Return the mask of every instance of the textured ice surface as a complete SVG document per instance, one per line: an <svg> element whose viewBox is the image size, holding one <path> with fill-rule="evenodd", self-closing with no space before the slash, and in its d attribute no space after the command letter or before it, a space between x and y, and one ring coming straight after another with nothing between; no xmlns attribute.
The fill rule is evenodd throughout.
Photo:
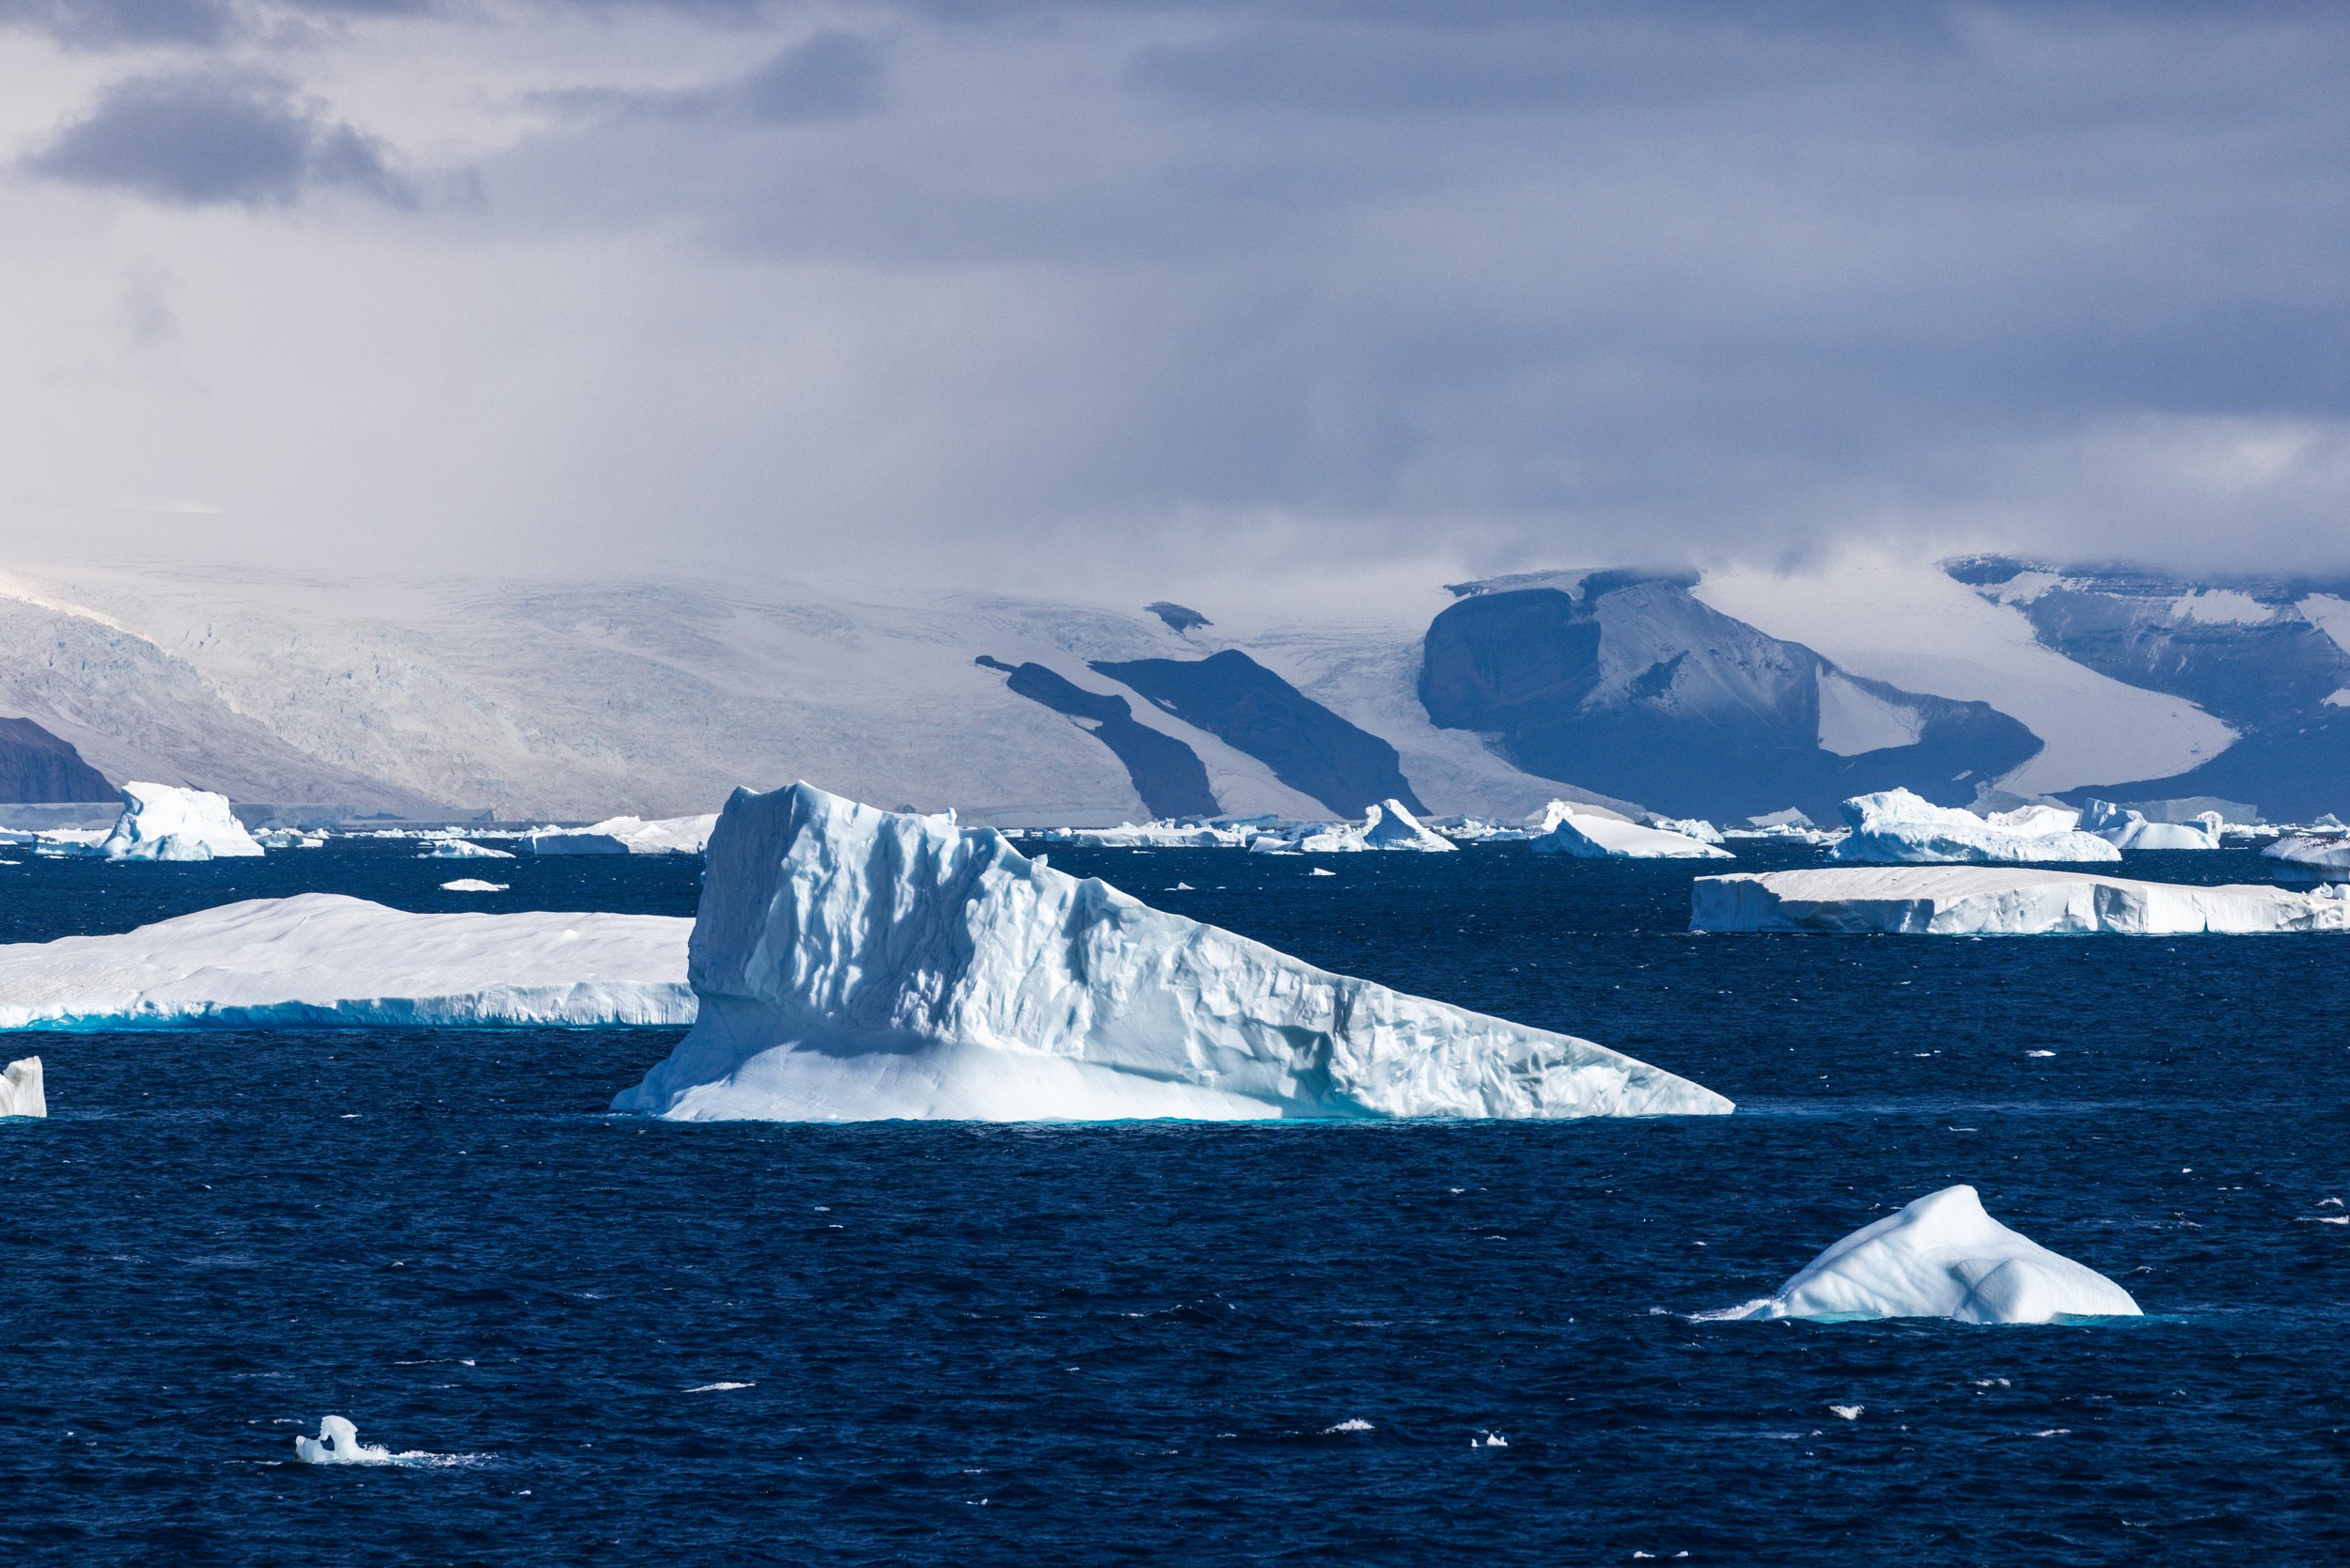
<svg viewBox="0 0 2350 1568"><path fill-rule="evenodd" d="M1730 852L1684 832L1649 827L1621 820L1573 813L1559 815L1548 831L1533 839L1536 853L1560 854L1588 858L1733 858Z"/></svg>
<svg viewBox="0 0 2350 1568"><path fill-rule="evenodd" d="M2197 851L2220 849L2223 820L2217 811L2204 811L2187 823L2150 822L2142 813L2094 798L2085 801L2078 823L2082 830L2101 837L2120 849L2144 851Z"/></svg>
<svg viewBox="0 0 2350 1568"><path fill-rule="evenodd" d="M0 1117L45 1118L47 1113L41 1059L36 1056L11 1061L0 1074Z"/></svg>
<svg viewBox="0 0 2350 1568"><path fill-rule="evenodd" d="M228 799L221 794L155 783L132 782L122 785L124 808L113 830L96 846L99 854L112 859L203 860L221 857L263 855L264 850L231 813Z"/></svg>
<svg viewBox="0 0 2350 1568"><path fill-rule="evenodd" d="M588 913L415 914L340 895L306 894L227 904L116 934L0 947L0 1028L138 1028L186 1025L289 1026L418 1024L447 1026L681 1025L692 1021L696 1003L685 979L685 944L691 922L681 917Z"/></svg>
<svg viewBox="0 0 2350 1568"><path fill-rule="evenodd" d="M1096 879L1079 880L1024 857L995 831L873 809L800 784L766 794L738 792L719 820L692 941L691 977L702 1008L695 1030L613 1108L686 1119L764 1118L768 1120L1510 1117L1724 1113L1731 1103L1703 1088L1602 1047L1328 973L1230 932L1152 908Z"/></svg>
<svg viewBox="0 0 2350 1568"><path fill-rule="evenodd" d="M2084 863L2119 861L2121 852L2106 839L2079 829L2079 813L2058 808L2029 806L1985 817L1960 808L1939 807L1903 788L1846 799L1841 808L1853 831L1830 852L1833 858L1845 861L1907 863Z"/></svg>
<svg viewBox="0 0 2350 1568"><path fill-rule="evenodd" d="M2262 885L2202 886L2138 881L2095 873L2002 866L1880 866L1822 869L1698 878L1692 885L1692 930L1716 932L1891 933L1962 935L2249 933L2350 931L2350 901L2329 888L2311 893Z"/></svg>
<svg viewBox="0 0 2350 1568"><path fill-rule="evenodd" d="M2263 855L2306 870L2323 873L2350 872L2350 837L2294 834L2281 838L2263 850Z"/></svg>
<svg viewBox="0 0 2350 1568"><path fill-rule="evenodd" d="M1929 1195L1839 1241L1785 1282L1773 1296L1711 1317L1718 1320L1803 1318L1827 1321L1934 1316L1973 1324L2045 1324L2058 1319L2140 1315L2140 1308L2122 1287L2084 1265L2052 1252L1987 1215L1973 1186L1958 1184Z"/></svg>
<svg viewBox="0 0 2350 1568"><path fill-rule="evenodd" d="M297 1457L303 1464L334 1464L388 1465L394 1462L394 1455L385 1448L360 1443L353 1422L340 1416L323 1417L318 1437L296 1436L294 1440Z"/></svg>
<svg viewBox="0 0 2350 1568"><path fill-rule="evenodd" d="M713 813L649 822L633 816L613 817L583 828L544 830L525 836L523 847L537 855L646 855L702 853L716 818Z"/></svg>
<svg viewBox="0 0 2350 1568"><path fill-rule="evenodd" d="M1457 852L1458 845L1423 826L1407 808L1396 800L1389 799L1369 808L1365 822L1310 834L1294 842L1296 852L1311 854L1376 851L1430 852Z"/></svg>

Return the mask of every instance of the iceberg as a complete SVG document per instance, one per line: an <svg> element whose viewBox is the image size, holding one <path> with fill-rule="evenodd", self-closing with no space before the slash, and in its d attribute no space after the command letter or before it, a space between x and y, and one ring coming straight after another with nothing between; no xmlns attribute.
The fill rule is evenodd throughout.
<svg viewBox="0 0 2350 1568"><path fill-rule="evenodd" d="M0 1118L46 1118L47 1112L41 1061L38 1055L11 1061L0 1074Z"/></svg>
<svg viewBox="0 0 2350 1568"><path fill-rule="evenodd" d="M2220 849L2224 820L2217 811L2204 811L2187 823L2151 822L2139 812L2093 798L2085 802L2080 814L2079 828L2101 838L2122 850L2156 851L2197 851Z"/></svg>
<svg viewBox="0 0 2350 1568"><path fill-rule="evenodd" d="M2280 838L2262 850L2264 857L2275 859L2295 870L2321 874L2350 872L2350 837L2295 834Z"/></svg>
<svg viewBox="0 0 2350 1568"><path fill-rule="evenodd" d="M1709 844L1719 845L1724 842L1723 833L1711 822L1698 818L1679 819L1658 816L1652 819L1649 825L1660 830L1681 834Z"/></svg>
<svg viewBox="0 0 2350 1568"><path fill-rule="evenodd" d="M1406 808L1392 798L1368 809L1365 823L1330 827L1308 835L1280 847L1308 854L1391 851L1445 853L1457 852L1458 845L1423 826Z"/></svg>
<svg viewBox="0 0 2350 1568"><path fill-rule="evenodd" d="M98 854L109 859L180 861L262 855L264 851L234 816L226 795L154 783L131 782L121 786L124 809L111 832L96 846Z"/></svg>
<svg viewBox="0 0 2350 1568"><path fill-rule="evenodd" d="M1214 823L1156 821L1141 824L1126 824L1106 828L1065 828L1045 830L1037 836L1042 841L1091 847L1149 848L1243 848L1257 835L1248 829Z"/></svg>
<svg viewBox="0 0 2350 1568"><path fill-rule="evenodd" d="M2202 886L2139 881L2094 873L1999 866L1837 867L1696 878L1692 885L1692 931L1723 933L1786 932L1966 935L2264 933L2350 931L2350 887L2332 886L2309 893L2264 885Z"/></svg>
<svg viewBox="0 0 2350 1568"><path fill-rule="evenodd" d="M117 933L0 947L0 1028L138 1029L190 1026L303 1027L362 1025L509 1027L681 1025L693 1021L696 1002L685 979L685 945L692 922L682 917L590 913L408 913L344 895L305 894L232 903Z"/></svg>
<svg viewBox="0 0 2350 1568"><path fill-rule="evenodd" d="M684 1120L1048 1120L1614 1116L1727 1113L1731 1103L1704 1088L1600 1046L1331 974L1227 931L1149 906L1096 879L1080 880L1021 855L998 832L861 806L802 784L767 793L737 791L713 834L689 968L701 1011L694 1030L612 1108Z"/></svg>
<svg viewBox="0 0 2350 1568"><path fill-rule="evenodd" d="M461 892L501 892L509 890L509 885L494 883L476 878L458 878L439 885L443 890Z"/></svg>
<svg viewBox="0 0 2350 1568"><path fill-rule="evenodd" d="M2085 863L2119 861L2122 853L2111 842L2079 828L2080 813L2059 808L2032 805L1983 817L1960 808L1938 807L1907 790L1898 789L1847 799L1841 808L1852 830L1828 855L1841 861L1908 863Z"/></svg>
<svg viewBox="0 0 2350 1568"><path fill-rule="evenodd" d="M360 1443L352 1421L339 1416L328 1416L322 1419L319 1435L314 1438L297 1435L294 1440L298 1461L306 1464L348 1464L384 1465L394 1463L394 1455L383 1447Z"/></svg>
<svg viewBox="0 0 2350 1568"><path fill-rule="evenodd" d="M2142 1315L2125 1289L2082 1264L2047 1249L1988 1216L1974 1187L1961 1184L1935 1192L1837 1242L1785 1282L1774 1295L1725 1312L1701 1314L1712 1321L1809 1319L1828 1322L1930 1316L1972 1324L2045 1324L2064 1319Z"/></svg>
<svg viewBox="0 0 2350 1568"><path fill-rule="evenodd" d="M1533 839L1533 850L1541 854L1563 854L1585 858L1735 858L1729 851L1681 831L1649 827L1620 819L1568 813L1559 815L1548 830Z"/></svg>
<svg viewBox="0 0 2350 1568"><path fill-rule="evenodd" d="M498 850L462 839L450 839L436 841L425 852L425 858L516 858L512 852Z"/></svg>
<svg viewBox="0 0 2350 1568"><path fill-rule="evenodd" d="M523 837L523 848L535 855L697 855L703 852L716 819L715 813L649 821L633 816L613 817L580 829L544 829Z"/></svg>

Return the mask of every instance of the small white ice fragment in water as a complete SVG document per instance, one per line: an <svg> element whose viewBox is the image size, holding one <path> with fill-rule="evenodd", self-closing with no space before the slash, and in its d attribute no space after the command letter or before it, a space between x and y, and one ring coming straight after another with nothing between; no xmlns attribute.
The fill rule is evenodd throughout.
<svg viewBox="0 0 2350 1568"><path fill-rule="evenodd" d="M1188 883L1180 882L1165 890L1170 891L1185 891L1196 890Z"/></svg>
<svg viewBox="0 0 2350 1568"><path fill-rule="evenodd" d="M1349 1419L1325 1429L1324 1435L1375 1431L1372 1423L1360 1419Z"/></svg>
<svg viewBox="0 0 2350 1568"><path fill-rule="evenodd" d="M509 889L509 885L500 884L476 878L458 878L439 885L443 890L462 892L501 892Z"/></svg>
<svg viewBox="0 0 2350 1568"><path fill-rule="evenodd" d="M1329 877L1336 876L1336 872L1324 868L1316 867L1308 870L1308 875L1314 877Z"/></svg>
<svg viewBox="0 0 2350 1568"><path fill-rule="evenodd" d="M46 1118L47 1114L41 1059L37 1056L11 1061L0 1074L0 1117Z"/></svg>
<svg viewBox="0 0 2350 1568"><path fill-rule="evenodd" d="M2056 1053L2050 1050L2041 1049L2032 1049L2024 1053L2030 1058L2052 1058Z"/></svg>
<svg viewBox="0 0 2350 1568"><path fill-rule="evenodd" d="M1509 1446L1505 1437L1496 1432L1487 1432L1482 1435L1480 1439L1473 1439L1471 1447L1504 1448Z"/></svg>
<svg viewBox="0 0 2350 1568"><path fill-rule="evenodd" d="M1827 1408L1839 1418L1849 1421L1856 1419L1865 1411L1865 1406L1858 1404L1830 1404Z"/></svg>
<svg viewBox="0 0 2350 1568"><path fill-rule="evenodd" d="M298 1458L305 1464L390 1464L394 1457L385 1448L359 1443L353 1422L340 1416L328 1416L322 1419L318 1438L296 1436L294 1442Z"/></svg>
<svg viewBox="0 0 2350 1568"><path fill-rule="evenodd" d="M687 1388L684 1392L691 1393L735 1390L754 1387L755 1383L749 1382L721 1381Z"/></svg>

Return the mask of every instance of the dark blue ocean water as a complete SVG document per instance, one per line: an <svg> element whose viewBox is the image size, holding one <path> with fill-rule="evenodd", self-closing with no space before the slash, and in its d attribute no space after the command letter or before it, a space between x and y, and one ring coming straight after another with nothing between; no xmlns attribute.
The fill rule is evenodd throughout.
<svg viewBox="0 0 2350 1568"><path fill-rule="evenodd" d="M1732 1095L1732 1118L1543 1124L1032 1127L664 1125L602 1114L677 1031L40 1034L0 1043L46 1058L53 1119L0 1125L0 1558L83 1562L2225 1562L2350 1560L2350 1230L2325 1199L2350 1198L2350 948L2332 938L1992 940L1686 934L1687 867L1547 860L1504 849L1305 863L1221 853L1055 852L1054 861L1343 970L1624 1048ZM2129 1326L1691 1324L1684 1314L1750 1299L1885 1209L1957 1180L1976 1183L1994 1215L2124 1282L2152 1315ZM697 867L666 860L419 862L399 846L348 845L213 866L0 866L0 936L113 930L238 897L321 887L409 906L691 911ZM334 1411L370 1441L463 1459L412 1468L297 1466L290 1439ZM2138 875L2267 880L2254 855L2141 856ZM515 886L496 900L440 893L438 881L482 873ZM1748 869L1810 861L1780 848L1743 857Z"/></svg>

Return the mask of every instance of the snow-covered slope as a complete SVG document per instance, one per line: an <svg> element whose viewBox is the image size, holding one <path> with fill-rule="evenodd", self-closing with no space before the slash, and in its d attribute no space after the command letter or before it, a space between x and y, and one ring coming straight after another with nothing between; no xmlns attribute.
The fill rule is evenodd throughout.
<svg viewBox="0 0 2350 1568"><path fill-rule="evenodd" d="M1692 931L1731 933L1787 932L1961 935L2260 933L2350 931L2350 889L2325 888L2313 893L2260 885L2204 886L2161 883L2030 867L1948 865L1832 868L1702 877L1692 882Z"/></svg>
<svg viewBox="0 0 2350 1568"><path fill-rule="evenodd" d="M1932 1316L1969 1324L2047 1324L2060 1319L2142 1315L2127 1291L2085 1265L2049 1250L1987 1215L1973 1186L1960 1184L1933 1193L1841 1239L1786 1281L1774 1295L1728 1312L1705 1314L1714 1320L1805 1318L1828 1322Z"/></svg>
<svg viewBox="0 0 2350 1568"><path fill-rule="evenodd" d="M999 833L859 806L802 784L766 794L736 793L714 832L690 953L701 1017L683 1043L613 1106L686 1120L752 1118L774 1120L1510 1117L1721 1113L1731 1106L1710 1090L1599 1046L1327 973L1226 931L1152 908L1097 880L1081 881L1023 857Z"/></svg>
<svg viewBox="0 0 2350 1568"><path fill-rule="evenodd" d="M691 922L678 917L592 913L416 914L342 895L306 894L233 903L114 934L0 947L0 1028L141 1028L186 1026L306 1027L353 1025L511 1026L682 1025L694 1019L695 998L685 980L685 946Z"/></svg>

